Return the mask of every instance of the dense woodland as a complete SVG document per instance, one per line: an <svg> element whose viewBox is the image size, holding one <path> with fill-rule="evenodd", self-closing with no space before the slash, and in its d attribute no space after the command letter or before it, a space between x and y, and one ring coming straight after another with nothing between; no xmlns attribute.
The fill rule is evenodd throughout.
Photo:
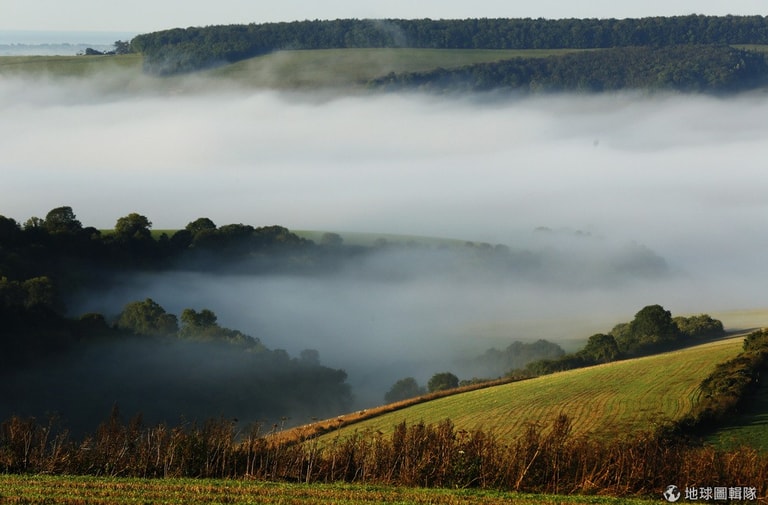
<svg viewBox="0 0 768 505"><path fill-rule="evenodd" d="M345 48L391 48L396 47L452 49L601 49L580 54L535 58L520 58L448 71L441 69L423 73L384 76L369 83L374 87L485 91L498 88L528 91L647 89L671 89L684 91L733 92L764 85L767 81L768 67L762 54L733 49L732 45L768 44L768 18L760 16L711 16L692 15L633 19L520 19L408 20L403 19L310 21L180 28L140 35L131 40L131 50L143 53L146 72L163 75L194 71L246 59L279 50Z"/></svg>
<svg viewBox="0 0 768 505"><path fill-rule="evenodd" d="M128 413L143 412L149 422L179 422L182 415L187 419L205 419L219 415L264 420L295 415L295 422L306 421L311 416L330 416L350 409L353 399L345 371L324 367L317 352L309 348L296 358L279 349L269 349L260 339L219 325L215 313L203 307L188 308L178 315L169 313L152 299L128 301L119 314L70 314L67 304L75 294L89 290L109 288L119 275L176 268L216 269L247 257L250 271L279 271L297 268L309 243L281 227L254 228L246 225L215 226L207 219L198 219L171 236L153 237L150 220L136 213L118 219L114 229L104 233L81 224L69 206L51 210L44 218L31 218L21 225L11 218L0 217L0 375L1 417L13 414L38 415L57 411L74 431L90 430L117 403Z"/></svg>
<svg viewBox="0 0 768 505"><path fill-rule="evenodd" d="M392 74L372 80L369 84L372 88L391 90L416 89L440 92L449 91L454 92L469 91L476 92L502 90L525 92L585 91L590 92L613 91L627 89L642 90L673 90L685 92L707 92L712 93L735 92L751 89L768 84L768 63L762 54L733 48L728 46L686 46L652 47L627 47L581 52L549 58L517 58L491 63L476 64L454 69L436 69L432 71Z"/></svg>

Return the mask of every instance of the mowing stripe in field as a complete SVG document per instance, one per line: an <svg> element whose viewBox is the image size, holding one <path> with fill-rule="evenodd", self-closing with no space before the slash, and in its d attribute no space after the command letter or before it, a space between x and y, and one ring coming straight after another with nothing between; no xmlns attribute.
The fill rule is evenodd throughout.
<svg viewBox="0 0 768 505"><path fill-rule="evenodd" d="M403 421L410 423L437 423L447 418L451 419L458 429L483 429L492 431L502 439L511 439L523 433L529 424L538 423L544 426L562 412L572 419L573 434L607 438L652 429L656 423L679 418L690 410L696 398L698 384L719 364L737 355L741 351L743 338L737 337L709 343L678 351L554 374L538 378L450 396L420 404L354 424L324 436L325 440L363 430L381 431L389 434L395 425Z"/></svg>

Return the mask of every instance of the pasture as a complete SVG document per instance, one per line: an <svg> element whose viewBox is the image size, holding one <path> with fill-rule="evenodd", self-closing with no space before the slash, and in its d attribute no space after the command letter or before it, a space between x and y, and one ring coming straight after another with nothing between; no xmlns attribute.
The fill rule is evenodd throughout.
<svg viewBox="0 0 768 505"><path fill-rule="evenodd" d="M518 57L546 57L577 51L573 49L541 50L484 50L397 48L356 48L349 49L292 50L280 51L223 66L207 72L208 75L258 87L297 89L319 87L345 87L361 85L370 80L391 73L428 71L437 68L455 68L471 64L491 62Z"/></svg>
<svg viewBox="0 0 768 505"><path fill-rule="evenodd" d="M283 50L194 73L194 80L184 75L162 78L143 76L142 71L142 56L138 54L111 56L0 56L0 76L43 78L80 78L89 79L120 78L124 88L129 82L132 90L144 89L167 90L176 93L183 91L209 90L210 85L231 85L255 89L270 89L293 90L320 88L360 88L369 80L389 73L426 71L440 67L450 68L517 57L544 57L578 51L571 49L545 50L476 50L397 48L369 48L361 49Z"/></svg>
<svg viewBox="0 0 768 505"><path fill-rule="evenodd" d="M69 77L86 78L119 70L134 72L141 72L142 60L141 55L135 54L115 56L4 56L0 57L0 75L8 76L49 77Z"/></svg>
<svg viewBox="0 0 768 505"><path fill-rule="evenodd" d="M657 425L680 418L690 410L698 396L698 385L718 364L737 355L741 350L742 338L736 337L703 344L682 350L553 374L533 379L453 395L419 404L349 425L343 425L320 439L329 443L337 437L343 438L364 431L391 433L394 426L402 422L411 423L424 422L429 424L451 419L457 428L470 430L480 428L510 441L523 434L529 425L536 424L544 427L562 413L571 417L574 435L588 435L596 439L611 440L654 429Z"/></svg>

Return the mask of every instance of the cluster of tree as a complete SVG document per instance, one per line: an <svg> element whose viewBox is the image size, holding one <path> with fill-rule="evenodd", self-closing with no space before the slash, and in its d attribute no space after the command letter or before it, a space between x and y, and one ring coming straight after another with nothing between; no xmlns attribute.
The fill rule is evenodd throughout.
<svg viewBox="0 0 768 505"><path fill-rule="evenodd" d="M238 260L247 261L252 270L268 268L272 271L304 265L303 252L311 250L313 244L278 226L257 228L240 224L217 227L205 218L198 219L172 235L153 236L151 220L136 212L117 219L113 230L103 232L93 227L85 227L77 218L71 207L63 206L51 210L44 218L31 217L22 225L11 218L0 216L0 317L3 322L0 334L0 365L17 366L57 353L106 330L109 326L101 315L90 314L76 320L66 317L66 303L81 290L108 287L113 281L113 275L139 270L161 270L177 267L207 269L231 267ZM198 325L186 324L183 331L211 334L225 330L204 323L204 317L198 318ZM195 321L192 313L182 317L182 324ZM170 327L177 324L175 320L163 320ZM155 330L144 328L146 334L156 334ZM228 335L231 340L240 340L238 335ZM314 253L320 257L320 249Z"/></svg>
<svg viewBox="0 0 768 505"><path fill-rule="evenodd" d="M557 360L566 354L561 346L543 339L532 342L525 342L515 341L505 348L501 350L494 348L488 349L485 353L470 360L458 363L462 370L469 371L472 375L488 377L499 377L511 370L522 369L529 363L540 360Z"/></svg>
<svg viewBox="0 0 768 505"><path fill-rule="evenodd" d="M426 388L420 386L415 378L409 377L398 380L383 397L387 403L392 403L413 398L427 394L456 388L462 385L458 377L450 372L440 372L433 375L429 380Z"/></svg>
<svg viewBox="0 0 768 505"><path fill-rule="evenodd" d="M113 230L102 231L93 227L84 227L68 205L50 210L44 218L33 217L21 224L10 218L0 215L0 275L13 280L23 280L35 277L50 277L60 291L65 292L99 280L105 271L133 269L163 269L184 262L202 267L211 266L214 262L202 262L212 256L222 259L251 258L268 255L278 257L284 266L301 263L300 253L314 245L280 226L254 227L249 225L233 224L218 227L207 218L200 218L170 236L166 234L153 235L151 220L137 212L118 218ZM270 268L279 268L273 261Z"/></svg>
<svg viewBox="0 0 768 505"><path fill-rule="evenodd" d="M369 84L372 88L392 90L416 88L429 91L476 91L509 90L524 92L536 92L576 90L594 92L628 89L668 89L687 92L736 92L754 88L768 83L768 64L764 55L727 46L697 45L659 47L649 46L615 48L580 52L543 58L518 58L489 63L476 64L448 70L442 68L424 72L394 73L372 80Z"/></svg>
<svg viewBox="0 0 768 505"><path fill-rule="evenodd" d="M87 47L81 55L89 56L110 55L121 55L130 54L134 52L130 42L126 41L119 40L114 43L114 49L107 51L102 51L89 47Z"/></svg>
<svg viewBox="0 0 768 505"><path fill-rule="evenodd" d="M73 318L66 310L66 301L80 290L109 287L113 274L149 269L160 270L184 263L214 269L236 258L244 259L264 255L275 258L269 266L276 269L292 262L289 251L312 245L278 226L259 228L242 225L215 226L209 219L198 219L171 236L153 236L150 219L135 212L118 219L113 230L105 231L83 226L69 206L52 209L44 219L32 217L23 225L0 215L0 395L3 399L0 414L24 413L36 415L59 410L77 430L90 429L114 401L133 411L143 411L149 419L176 421L180 415L201 419L218 412L247 419L334 415L350 409L352 400L345 372L322 366L316 351L308 350L293 359L283 350L269 350L256 338L219 325L212 310L185 309L178 318L150 299L128 303L114 320L96 312ZM201 262L204 255L211 255L209 264Z"/></svg>
<svg viewBox="0 0 768 505"><path fill-rule="evenodd" d="M531 362L522 369L511 370L508 375L519 376L535 376L598 364L671 350L692 344L703 339L724 336L723 323L705 314L688 317L679 316L673 318L671 312L656 304L647 306L640 310L631 322L618 324L608 334L600 333L590 336L585 346L576 353L566 354L556 359L544 359Z"/></svg>
<svg viewBox="0 0 768 505"><path fill-rule="evenodd" d="M70 428L79 433L92 429L106 410L116 403L129 412L141 412L151 422L177 422L181 419L205 419L216 414L250 421L272 419L289 416L302 422L313 416L332 416L351 409L352 398L345 371L321 366L317 351L305 350L299 358L292 358L283 350L270 350L256 338L219 325L216 314L210 310L185 309L179 319L152 300L148 299L127 304L114 323L110 325L101 314L87 314L78 321L69 321L62 317L59 323L75 335L65 345L60 331L49 334L31 350L22 338L2 339L0 347L9 359L0 373L0 395L4 398L0 414L6 417L18 412L39 417L53 410L65 418ZM38 348L56 339L62 341L46 350Z"/></svg>
<svg viewBox="0 0 768 505"><path fill-rule="evenodd" d="M463 369L478 372L485 377L497 377L505 374L509 377L531 377L665 351L692 344L703 339L724 336L724 330L722 322L704 314L687 317L682 316L674 317L660 305L649 305L640 310L631 322L617 324L608 334L600 333L592 335L581 350L568 354L558 345L544 340L528 343L516 341L503 350L492 348L476 358L458 364ZM460 380L450 372L437 374L430 379L427 390L420 386L414 377L408 377L397 381L385 395L385 402L390 403L442 390L484 381L484 379Z"/></svg>
<svg viewBox="0 0 768 505"><path fill-rule="evenodd" d="M297 22L179 28L139 35L130 42L133 50L144 54L146 71L159 74L186 72L244 59L283 49L315 49L365 47L404 47L450 49L503 49L602 48L637 46L659 46L698 44L768 44L768 18L761 16L727 16L723 17L692 15L633 19L465 19L461 20L401 19L369 20L350 19L302 21Z"/></svg>

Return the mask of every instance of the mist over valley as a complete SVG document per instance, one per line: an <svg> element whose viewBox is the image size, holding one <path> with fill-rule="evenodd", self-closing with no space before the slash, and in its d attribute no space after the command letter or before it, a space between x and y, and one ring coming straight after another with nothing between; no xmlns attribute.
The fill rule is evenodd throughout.
<svg viewBox="0 0 768 505"><path fill-rule="evenodd" d="M381 403L386 390L399 378L413 375L422 385L436 372L451 371L467 380L483 372L465 362L494 347L546 339L572 352L593 333L606 332L648 304L660 304L678 314L762 308L768 196L762 161L766 156L768 98L760 92L723 98L665 93L566 94L519 97L491 93L465 96L451 94L290 92L249 89L192 76L156 90L142 77L117 72L100 79L0 79L0 175L2 214L22 222L60 205L72 206L82 224L109 231L117 218L136 212L148 217L154 230L179 230L202 215L220 226L233 223L338 233L348 247L356 233L371 236L369 247L325 268L270 271L240 261L217 267L178 263L163 271L109 273L109 285L81 291L66 301L70 316L96 311L115 318L128 302L151 298L176 315L188 307L214 310L222 327L235 328L295 357L306 349L317 350L323 366L346 370L357 409ZM375 244L377 236L404 236Z"/></svg>

